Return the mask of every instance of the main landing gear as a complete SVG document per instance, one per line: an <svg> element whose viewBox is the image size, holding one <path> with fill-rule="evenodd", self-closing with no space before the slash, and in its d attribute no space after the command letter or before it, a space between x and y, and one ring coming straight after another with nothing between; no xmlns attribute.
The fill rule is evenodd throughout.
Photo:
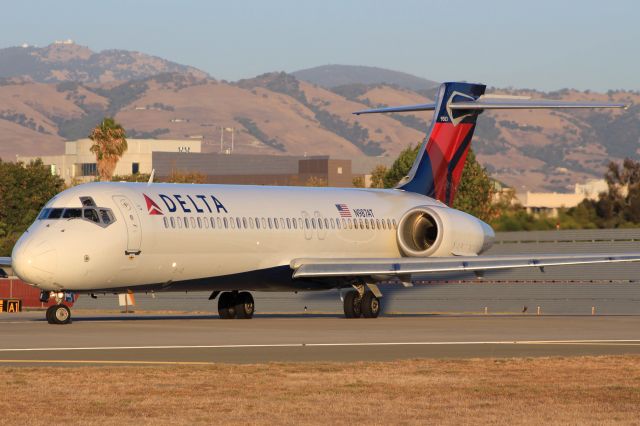
<svg viewBox="0 0 640 426"><path fill-rule="evenodd" d="M369 290L365 290L361 288L360 290L352 290L347 292L343 299L345 318L358 318L362 317L367 318L377 318L381 310L381 306L379 298L375 296L373 292Z"/></svg>
<svg viewBox="0 0 640 426"><path fill-rule="evenodd" d="M219 295L218 302L218 311L221 319L251 319L254 313L254 300L252 296L249 292L242 292L235 291L231 292L224 292Z"/></svg>
<svg viewBox="0 0 640 426"><path fill-rule="evenodd" d="M47 303L52 293L55 299L56 304L49 307L46 312L46 319L49 324L55 324L62 325L71 323L71 311L66 305L62 304L65 294L61 292L57 292L57 293L42 291L40 297L40 301Z"/></svg>

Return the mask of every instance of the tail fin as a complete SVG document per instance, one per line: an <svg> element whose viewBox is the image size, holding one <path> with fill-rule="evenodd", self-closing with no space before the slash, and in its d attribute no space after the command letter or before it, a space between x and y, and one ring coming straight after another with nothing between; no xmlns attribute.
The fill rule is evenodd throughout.
<svg viewBox="0 0 640 426"><path fill-rule="evenodd" d="M448 82L441 85L434 103L408 106L373 109L354 112L358 114L422 111L431 110L435 111L430 130L420 148L416 159L408 175L400 181L396 188L436 198L449 206L453 203L476 125L477 116L486 109L527 109L550 108L625 108L625 104L599 103L579 103L531 100L512 96L484 96L486 85L455 82Z"/></svg>

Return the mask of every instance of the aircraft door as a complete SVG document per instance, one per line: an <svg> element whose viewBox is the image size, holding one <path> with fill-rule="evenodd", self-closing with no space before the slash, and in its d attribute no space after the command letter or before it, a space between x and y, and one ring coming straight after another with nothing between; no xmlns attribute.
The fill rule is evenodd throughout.
<svg viewBox="0 0 640 426"><path fill-rule="evenodd" d="M311 222L310 217L308 212L302 210L301 215L303 220L303 224L304 234L306 240L311 240L312 238L312 233Z"/></svg>
<svg viewBox="0 0 640 426"><path fill-rule="evenodd" d="M326 224L323 217L319 211L315 211L314 214L314 218L316 219L317 225L317 231L318 239L320 240L324 240L326 236L327 233Z"/></svg>
<svg viewBox="0 0 640 426"><path fill-rule="evenodd" d="M126 225L127 233L127 247L125 251L126 254L140 254L141 246L141 236L142 238L140 220L134 205L127 197L118 195L113 197L115 202L123 216Z"/></svg>

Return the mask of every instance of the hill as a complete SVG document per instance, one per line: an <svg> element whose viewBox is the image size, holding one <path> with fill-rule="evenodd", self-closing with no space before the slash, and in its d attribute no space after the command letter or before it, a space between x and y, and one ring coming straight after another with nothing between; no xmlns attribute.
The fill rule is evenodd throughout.
<svg viewBox="0 0 640 426"><path fill-rule="evenodd" d="M431 115L427 113L354 116L353 111L375 106L423 103L432 101L433 89L416 91L395 85L355 83L326 88L285 73L270 73L232 83L215 80L184 66L183 72L168 72L125 81L89 82L75 81L39 82L37 75L23 74L20 79L9 79L0 84L0 157L10 161L17 155L45 155L63 152L63 140L83 137L105 116L113 116L123 124L131 137L162 138L203 137L203 151L220 151L220 128L235 128L234 152L280 155L330 155L341 158L371 156L388 165L407 145L419 143L424 137ZM549 93L519 90L491 91L542 98L625 102L632 105L627 111L491 111L480 116L474 146L480 161L495 177L519 190L569 191L574 183L602 176L608 161L627 157L640 158L640 93L625 91L599 93L565 90ZM230 135L226 134L223 149L230 149ZM143 72L134 66L132 72ZM85 49L74 46L73 51ZM0 61L0 68L8 66Z"/></svg>
<svg viewBox="0 0 640 426"><path fill-rule="evenodd" d="M396 86L415 91L427 90L437 85L437 82L402 72L375 67L365 66L341 65L325 65L297 71L290 73L300 80L306 81L325 88L331 88L354 84L361 84L370 85L383 84Z"/></svg>
<svg viewBox="0 0 640 426"><path fill-rule="evenodd" d="M70 41L54 43L40 48L32 46L0 48L0 79L13 79L25 81L44 82L57 82L70 81L86 83L104 83L144 78L166 72L189 73L201 78L208 77L206 73L195 68L179 64L157 57L127 50L107 50L97 53L84 46L78 45Z"/></svg>

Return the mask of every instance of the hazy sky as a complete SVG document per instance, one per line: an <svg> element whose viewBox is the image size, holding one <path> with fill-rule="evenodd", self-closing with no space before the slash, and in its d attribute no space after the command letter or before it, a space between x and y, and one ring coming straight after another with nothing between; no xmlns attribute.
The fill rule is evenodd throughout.
<svg viewBox="0 0 640 426"><path fill-rule="evenodd" d="M288 0L258 1L133 0L101 1L82 0L32 1L4 1L0 23L0 48L27 43L43 46L57 39L70 38L95 50L117 48L141 51L205 70L215 78L233 80L276 70L292 71L324 64L348 64L376 66L403 71L438 81L461 79L501 87L535 88L546 90L570 87L603 91L609 89L640 89L640 4L638 0L580 1L558 0L512 1L322 0L318 1Z"/></svg>

